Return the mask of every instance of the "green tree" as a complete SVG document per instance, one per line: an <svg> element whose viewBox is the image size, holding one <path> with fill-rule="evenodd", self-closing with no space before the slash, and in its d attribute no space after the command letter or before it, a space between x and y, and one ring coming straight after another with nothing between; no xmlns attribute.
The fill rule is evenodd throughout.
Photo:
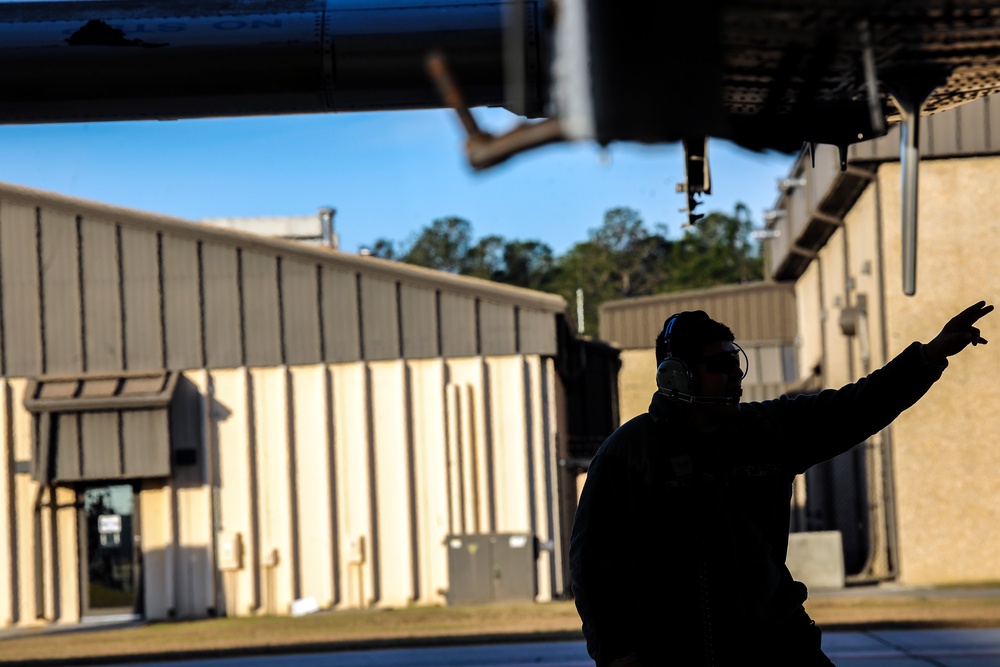
<svg viewBox="0 0 1000 667"><path fill-rule="evenodd" d="M409 245L405 253L400 257L401 261L455 274L462 273L468 260L469 251L472 246L472 230L470 222L457 216L435 219L430 226L424 228Z"/></svg>
<svg viewBox="0 0 1000 667"><path fill-rule="evenodd" d="M598 308L604 301L656 293L664 282L669 266L665 260L669 254L671 243L659 233L650 233L638 212L629 208L616 208L606 211L602 226L589 230L587 241L576 244L557 261L558 275L554 282L557 291L567 299L573 310L576 306L577 290L582 290L584 310L585 333L592 334L596 332Z"/></svg>
<svg viewBox="0 0 1000 667"><path fill-rule="evenodd" d="M370 255L386 259L394 260L397 259L399 254L395 243L391 240L383 238L379 238L370 246L367 247Z"/></svg>
<svg viewBox="0 0 1000 667"><path fill-rule="evenodd" d="M391 240L380 238L370 246L370 254L430 268L540 290L549 290L555 271L555 260L551 247L539 240L508 240L498 235L486 236L473 243L472 225L468 221L458 217L439 218L414 235L409 243L399 246Z"/></svg>
<svg viewBox="0 0 1000 667"><path fill-rule="evenodd" d="M470 248L462 264L461 274L492 280L496 280L498 275L502 274L504 263L504 246L506 242L501 236L491 235L480 239L475 245Z"/></svg>
<svg viewBox="0 0 1000 667"><path fill-rule="evenodd" d="M763 263L758 246L750 236L752 224L747 206L738 203L732 214L714 211L686 230L680 240L671 240L663 224L650 231L637 211L623 206L606 211L601 226L589 230L587 240L576 243L563 255L555 258L550 247L539 240L509 240L495 234L473 241L471 222L456 216L437 219L416 234L408 244L398 246L386 238L375 241L371 254L456 274L467 275L562 295L575 313L578 289L583 295L585 333L595 335L599 305L611 300L760 280L763 276Z"/></svg>
<svg viewBox="0 0 1000 667"><path fill-rule="evenodd" d="M667 286L669 291L696 289L719 285L744 283L763 279L763 260L759 252L759 246L751 237L752 224L749 209L740 202L731 214L716 211L708 214L693 227L688 229L680 240L675 243L670 254L671 272Z"/></svg>
<svg viewBox="0 0 1000 667"><path fill-rule="evenodd" d="M537 240L512 240L504 243L502 253L502 272L493 276L494 280L531 289L546 291L550 290L555 272L555 260L551 247Z"/></svg>

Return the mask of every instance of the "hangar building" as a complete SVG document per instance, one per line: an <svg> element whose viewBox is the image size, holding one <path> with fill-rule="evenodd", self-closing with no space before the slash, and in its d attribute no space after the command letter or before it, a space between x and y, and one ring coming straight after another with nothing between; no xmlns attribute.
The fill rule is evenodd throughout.
<svg viewBox="0 0 1000 667"><path fill-rule="evenodd" d="M561 297L304 244L262 237L6 185L0 196L0 626L138 616L155 619L445 603L465 597L553 599L566 590L565 541L575 488L562 475L574 398L587 394L569 369L583 344L567 329ZM520 587L474 590L481 567L469 536L481 536L527 554Z"/></svg>

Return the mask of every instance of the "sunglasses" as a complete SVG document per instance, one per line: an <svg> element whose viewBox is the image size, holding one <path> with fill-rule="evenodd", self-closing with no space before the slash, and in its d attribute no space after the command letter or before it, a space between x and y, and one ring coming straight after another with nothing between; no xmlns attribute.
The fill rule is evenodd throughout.
<svg viewBox="0 0 1000 667"><path fill-rule="evenodd" d="M747 365L740 363L746 359L746 353L737 345L737 349L729 352L722 352L701 358L698 363L704 364L706 370L713 373L731 374L738 369L741 374L741 378L746 376L747 370Z"/></svg>

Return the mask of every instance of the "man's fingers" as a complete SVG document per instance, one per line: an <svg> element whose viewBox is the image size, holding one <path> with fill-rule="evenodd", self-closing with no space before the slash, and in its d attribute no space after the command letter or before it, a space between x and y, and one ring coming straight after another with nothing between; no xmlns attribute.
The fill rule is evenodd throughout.
<svg viewBox="0 0 1000 667"><path fill-rule="evenodd" d="M993 304L980 308L975 318L977 320L981 318L991 312L994 308ZM986 302L981 302L979 303L983 304Z"/></svg>
<svg viewBox="0 0 1000 667"><path fill-rule="evenodd" d="M984 300L979 302L962 313L967 314L972 318L970 324L978 320L993 310L993 305L986 305Z"/></svg>
<svg viewBox="0 0 1000 667"><path fill-rule="evenodd" d="M989 313L994 309L994 305L986 305L986 301L981 301L968 307L955 316L952 321L959 326L970 326Z"/></svg>

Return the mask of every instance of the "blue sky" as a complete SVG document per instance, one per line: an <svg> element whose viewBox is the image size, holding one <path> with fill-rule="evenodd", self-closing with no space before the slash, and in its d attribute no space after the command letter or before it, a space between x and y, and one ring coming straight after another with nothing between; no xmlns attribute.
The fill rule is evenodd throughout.
<svg viewBox="0 0 1000 667"><path fill-rule="evenodd" d="M337 208L336 225L343 249L352 252L382 237L402 242L436 218L455 215L470 220L476 238L494 233L511 239L541 239L559 255L600 225L606 210L621 206L637 209L650 228L665 222L674 238L681 235L683 196L675 192L675 184L684 179L680 145L612 144L605 153L592 143L556 145L530 151L484 173L473 172L464 159L462 130L452 111L432 110L227 119L14 126L0 126L0 180L91 200L194 220L208 217L313 214L321 205ZM777 199L776 179L786 176L794 157L775 153L756 154L713 139L708 148L714 189L699 211L732 211L738 200L748 204L756 224ZM482 128L499 132L512 126L518 118L501 109L473 109Z"/></svg>

